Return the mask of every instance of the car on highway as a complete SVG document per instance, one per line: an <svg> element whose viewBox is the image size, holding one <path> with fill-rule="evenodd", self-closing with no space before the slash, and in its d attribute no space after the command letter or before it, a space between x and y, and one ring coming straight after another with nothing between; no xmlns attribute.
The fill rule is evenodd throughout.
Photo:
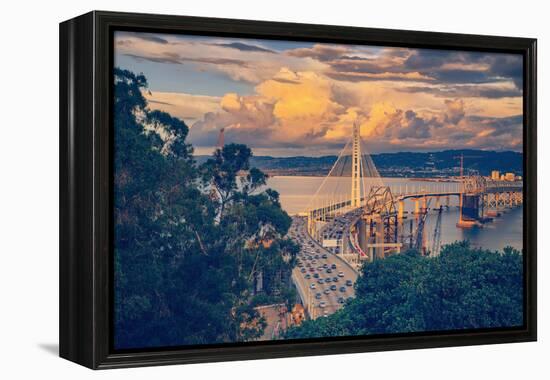
<svg viewBox="0 0 550 380"><path fill-rule="evenodd" d="M332 273L332 269L328 268L326 269L326 273L330 273L328 274Z"/></svg>
<svg viewBox="0 0 550 380"><path fill-rule="evenodd" d="M319 278L317 282L319 284L324 284L324 279L320 278Z"/></svg>
<svg viewBox="0 0 550 380"><path fill-rule="evenodd" d="M346 286L352 286L353 284L352 280L347 280L346 282Z"/></svg>
<svg viewBox="0 0 550 380"><path fill-rule="evenodd" d="M315 272L315 269L311 267L309 269L310 272Z"/></svg>
<svg viewBox="0 0 550 380"><path fill-rule="evenodd" d="M337 286L333 284L333 285L330 286L330 290L335 291L337 290Z"/></svg>
<svg viewBox="0 0 550 380"><path fill-rule="evenodd" d="M345 291L346 293L346 287L343 286L339 288L340 292L344 293Z"/></svg>
<svg viewBox="0 0 550 380"><path fill-rule="evenodd" d="M336 264L332 264L331 267L331 269L336 269L337 267L337 265Z"/></svg>
<svg viewBox="0 0 550 380"><path fill-rule="evenodd" d="M328 256L326 253L322 255L322 257L323 259L327 259L328 257Z"/></svg>
<svg viewBox="0 0 550 380"><path fill-rule="evenodd" d="M323 268L328 268L328 264L326 262L324 265L323 263Z"/></svg>
<svg viewBox="0 0 550 380"><path fill-rule="evenodd" d="M324 290L323 293L327 295L330 294L330 288L329 290L328 288Z"/></svg>
<svg viewBox="0 0 550 380"><path fill-rule="evenodd" d="M338 277L344 277L344 273L345 272L341 271L338 273Z"/></svg>
<svg viewBox="0 0 550 380"><path fill-rule="evenodd" d="M337 277L333 277L332 281L334 282L338 282L339 280L339 278Z"/></svg>
<svg viewBox="0 0 550 380"><path fill-rule="evenodd" d="M321 301L319 304L320 309L321 308L325 308L326 307L326 303L325 301Z"/></svg>
<svg viewBox="0 0 550 380"><path fill-rule="evenodd" d="M305 268L301 268L300 272L301 270L301 273L306 273L306 269Z"/></svg>
<svg viewBox="0 0 550 380"><path fill-rule="evenodd" d="M310 279L311 277L311 276L309 273L305 275L304 278L306 279Z"/></svg>
<svg viewBox="0 0 550 380"><path fill-rule="evenodd" d="M313 276L313 277L317 279L318 278L320 277L318 273L314 273Z"/></svg>
<svg viewBox="0 0 550 380"><path fill-rule="evenodd" d="M325 280L325 283L329 283L333 280L332 279L331 277L327 277Z"/></svg>
<svg viewBox="0 0 550 380"><path fill-rule="evenodd" d="M316 293L315 298L317 299L321 299L322 298L322 294L320 293Z"/></svg>
<svg viewBox="0 0 550 380"><path fill-rule="evenodd" d="M310 289L315 289L316 288L316 284L315 283L311 283L310 285Z"/></svg>
<svg viewBox="0 0 550 380"><path fill-rule="evenodd" d="M344 304L345 300L343 297L339 297L337 301L339 304Z"/></svg>

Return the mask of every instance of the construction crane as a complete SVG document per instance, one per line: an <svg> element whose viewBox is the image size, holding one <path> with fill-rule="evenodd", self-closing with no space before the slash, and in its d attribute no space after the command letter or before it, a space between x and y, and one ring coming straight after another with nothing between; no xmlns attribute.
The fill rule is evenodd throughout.
<svg viewBox="0 0 550 380"><path fill-rule="evenodd" d="M463 178L464 176L464 158L484 158L480 156L465 156L463 153L458 156L454 156L453 158L458 159L456 158L460 159L460 178Z"/></svg>
<svg viewBox="0 0 550 380"><path fill-rule="evenodd" d="M442 212L443 208L441 207L440 206L438 213L434 230L433 240L431 253L430 254L431 256L435 256L439 255L441 238L441 228Z"/></svg>

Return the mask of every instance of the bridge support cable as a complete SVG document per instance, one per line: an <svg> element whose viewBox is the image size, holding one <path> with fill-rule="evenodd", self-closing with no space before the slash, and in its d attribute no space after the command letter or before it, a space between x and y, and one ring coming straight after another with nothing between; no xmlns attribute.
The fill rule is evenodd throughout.
<svg viewBox="0 0 550 380"><path fill-rule="evenodd" d="M372 186L383 186L379 173L360 136L360 125L356 122L353 126L351 137L340 153L328 174L323 180L308 205L307 211L315 216L322 214L331 218L336 214L341 214L362 206Z"/></svg>

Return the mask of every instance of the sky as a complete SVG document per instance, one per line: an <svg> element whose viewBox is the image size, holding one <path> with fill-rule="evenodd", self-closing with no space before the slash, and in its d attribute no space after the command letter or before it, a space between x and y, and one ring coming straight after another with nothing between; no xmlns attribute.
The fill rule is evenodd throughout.
<svg viewBox="0 0 550 380"><path fill-rule="evenodd" d="M215 146L220 129L225 128L225 143L244 143L252 148L255 155L288 156L314 156L338 154L350 138L353 122L360 123L362 139L371 153L410 151L438 151L447 149L522 150L522 56L512 54L422 49L232 38L123 32L115 32L115 66L146 75L150 89L144 93L151 109L159 109L183 120L190 127L189 138L197 154L210 154Z"/></svg>

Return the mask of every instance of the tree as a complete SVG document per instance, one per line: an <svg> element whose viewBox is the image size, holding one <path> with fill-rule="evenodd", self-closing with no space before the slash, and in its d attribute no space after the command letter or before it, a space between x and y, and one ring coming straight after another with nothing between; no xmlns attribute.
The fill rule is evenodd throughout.
<svg viewBox="0 0 550 380"><path fill-rule="evenodd" d="M242 145L228 146L218 151L204 167L197 167L192 154L192 148L186 141L188 129L184 122L166 113L150 109L142 93L148 89L145 76L115 68L114 130L114 235L115 283L114 300L115 348L127 348L203 344L252 340L262 335L266 323L252 306L255 275L261 272L290 270L296 247L284 238L291 220L280 207L277 193L269 190L261 191L267 177L260 171L249 167L250 149ZM222 202L213 202L207 189L213 183L222 198ZM270 245L263 244L268 238Z"/></svg>
<svg viewBox="0 0 550 380"><path fill-rule="evenodd" d="M355 286L356 298L347 302L344 308L329 317L307 322L287 332L287 338L299 338L346 335L390 334L397 333L519 326L523 324L523 276L522 255L511 247L499 252L471 248L468 242L458 242L444 247L440 255L435 258L426 258L413 250L362 266L362 273Z"/></svg>

